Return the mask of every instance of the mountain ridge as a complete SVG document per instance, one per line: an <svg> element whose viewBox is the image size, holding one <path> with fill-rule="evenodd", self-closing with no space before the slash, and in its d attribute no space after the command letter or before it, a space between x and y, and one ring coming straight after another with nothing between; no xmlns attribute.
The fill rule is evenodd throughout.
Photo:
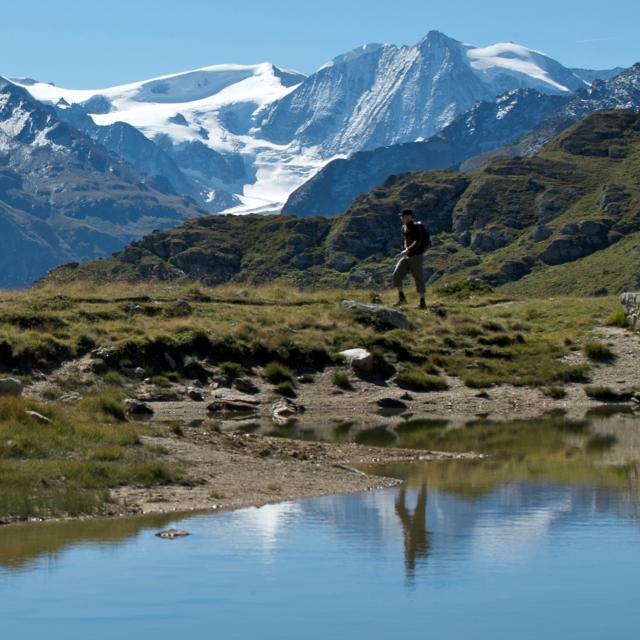
<svg viewBox="0 0 640 640"><path fill-rule="evenodd" d="M190 198L176 194L167 182L139 174L127 163L57 117L55 110L33 99L27 91L0 77L0 224L3 232L0 247L0 287L26 286L61 261L90 259L100 256L106 257L130 241L158 228L179 224L189 218L203 213Z"/></svg>
<svg viewBox="0 0 640 640"><path fill-rule="evenodd" d="M539 280L558 265L569 265L578 275L582 259L590 268L577 281L582 293L636 286L640 263L640 189L633 178L640 164L640 116L629 110L598 111L568 129L531 158L496 159L479 171L463 174L446 171L417 172L392 177L370 193L358 198L346 213L334 218L281 216L214 216L190 221L182 228L151 234L108 260L58 269L51 273L48 281L63 282L69 279L169 280L190 278L213 284L231 281L256 283L281 279L303 286L332 286L383 287L388 280L399 245L398 209L409 207L427 224L434 241L425 258L425 274L431 284L463 278L479 279L496 287L508 284L526 290L527 277ZM608 256L604 262L590 257Z"/></svg>
<svg viewBox="0 0 640 640"><path fill-rule="evenodd" d="M553 93L567 93L588 83L549 57L511 42L475 48L433 30L414 46L368 45L338 56L308 77L266 62L256 65L216 65L100 90L68 90L28 79L22 84L38 99L65 107L79 104L98 126L109 126L120 120L134 126L174 162L189 184L180 191L196 198L200 206L211 212L238 212L278 209L296 189L333 158L359 150L400 142L412 142L437 132L479 99L491 100L507 90L530 87ZM137 155L113 139L109 148L134 161ZM164 174L175 186L177 173Z"/></svg>

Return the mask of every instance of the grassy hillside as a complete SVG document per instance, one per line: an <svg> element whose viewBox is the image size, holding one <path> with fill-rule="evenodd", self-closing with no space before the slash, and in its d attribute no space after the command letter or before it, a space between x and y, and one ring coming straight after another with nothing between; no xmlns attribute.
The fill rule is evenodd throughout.
<svg viewBox="0 0 640 640"><path fill-rule="evenodd" d="M612 293L638 286L635 254L640 226L640 116L630 111L602 111L591 115L550 142L534 157L496 160L470 175L438 171L391 176L382 186L357 199L347 213L334 219L248 216L244 217L225 216L194 220L177 229L154 233L107 260L55 270L48 278L52 282L123 280L131 281L196 279L208 284L231 282L260 283L278 279L299 286L342 286L380 288L386 286L399 246L398 210L409 207L426 223L434 239L425 261L426 276L433 285L465 278L478 279L497 287L509 284L510 291ZM554 282L554 275L570 265L571 287ZM605 251L610 264L606 270L592 266ZM549 288L543 285L549 272ZM584 268L578 266L590 257Z"/></svg>

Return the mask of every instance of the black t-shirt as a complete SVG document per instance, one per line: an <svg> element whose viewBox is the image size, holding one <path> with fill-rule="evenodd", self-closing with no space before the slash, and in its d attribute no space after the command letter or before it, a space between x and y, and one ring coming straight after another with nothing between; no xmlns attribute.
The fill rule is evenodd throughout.
<svg viewBox="0 0 640 640"><path fill-rule="evenodd" d="M413 221L411 221L404 225L402 231L404 248L411 246L415 241L415 245L408 253L409 256L413 256L422 254L424 250L424 244L421 240L421 231L418 225Z"/></svg>

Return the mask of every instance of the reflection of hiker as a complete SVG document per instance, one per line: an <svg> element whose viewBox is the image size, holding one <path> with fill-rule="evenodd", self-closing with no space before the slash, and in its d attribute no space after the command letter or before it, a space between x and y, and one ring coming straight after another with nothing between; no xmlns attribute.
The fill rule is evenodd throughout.
<svg viewBox="0 0 640 640"><path fill-rule="evenodd" d="M405 556L405 564L407 575L409 578L414 574L417 558L425 558L429 555L431 545L426 527L427 486L423 484L420 489L415 509L411 516L406 506L406 488L402 486L395 504L395 510L402 524L404 536Z"/></svg>
<svg viewBox="0 0 640 640"><path fill-rule="evenodd" d="M429 233L421 222L414 222L411 210L405 209L400 214L403 223L402 234L402 243L403 249L393 274L393 286L398 289L398 300L394 306L404 305L407 301L403 291L403 279L410 272L414 279L417 291L420 296L419 308L426 309L425 294L425 287L423 271L423 254L430 244Z"/></svg>

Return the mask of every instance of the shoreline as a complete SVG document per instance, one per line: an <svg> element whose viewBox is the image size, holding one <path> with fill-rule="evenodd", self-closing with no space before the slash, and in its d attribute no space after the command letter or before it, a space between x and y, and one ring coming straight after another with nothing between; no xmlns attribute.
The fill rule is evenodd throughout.
<svg viewBox="0 0 640 640"><path fill-rule="evenodd" d="M177 463L185 468L186 473L184 483L155 486L150 488L127 486L110 491L112 500L106 513L90 514L74 517L44 517L0 520L0 527L40 522L84 521L105 518L122 518L140 516L165 515L187 516L199 513L213 513L317 497L380 489L403 484L399 479L365 473L357 466L428 461L483 459L485 455L473 453L454 453L378 447L349 443L310 442L244 433L223 433L206 430L196 426L185 427L181 436L176 436L166 425L153 425L152 433L141 438L143 446L156 453L162 449L163 461Z"/></svg>

